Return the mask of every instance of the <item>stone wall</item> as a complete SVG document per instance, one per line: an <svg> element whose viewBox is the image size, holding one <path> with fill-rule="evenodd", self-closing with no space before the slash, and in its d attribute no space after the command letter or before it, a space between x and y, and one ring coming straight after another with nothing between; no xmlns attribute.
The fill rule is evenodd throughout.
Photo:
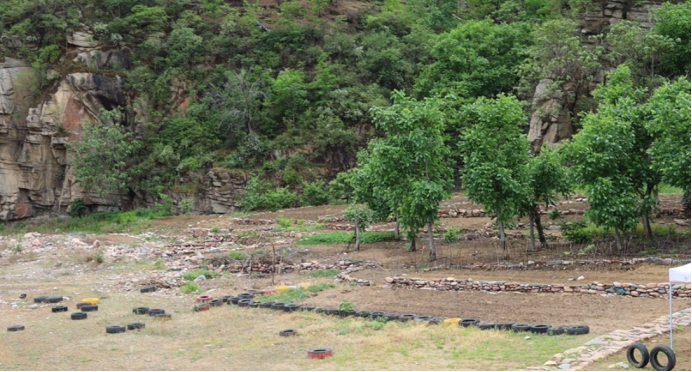
<svg viewBox="0 0 692 372"><path fill-rule="evenodd" d="M643 284L614 282L610 283L602 283L594 282L578 285L550 284L540 284L536 283L522 284L512 282L456 279L452 277L431 280L415 278L387 277L386 281L391 288L424 289L447 291L461 291L468 290L492 292L550 293L574 293L608 295L621 295L632 297L668 298L669 283L651 283ZM690 284L681 285L673 285L673 297L689 298L691 290Z"/></svg>

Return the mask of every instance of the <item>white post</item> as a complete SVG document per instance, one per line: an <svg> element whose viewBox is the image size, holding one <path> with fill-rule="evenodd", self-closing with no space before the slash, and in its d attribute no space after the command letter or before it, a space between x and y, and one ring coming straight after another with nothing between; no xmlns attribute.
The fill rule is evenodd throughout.
<svg viewBox="0 0 692 372"><path fill-rule="evenodd" d="M669 289L668 287L669 295L669 317L670 337L670 345L671 351L673 348L673 333L672 312L672 282L669 282Z"/></svg>

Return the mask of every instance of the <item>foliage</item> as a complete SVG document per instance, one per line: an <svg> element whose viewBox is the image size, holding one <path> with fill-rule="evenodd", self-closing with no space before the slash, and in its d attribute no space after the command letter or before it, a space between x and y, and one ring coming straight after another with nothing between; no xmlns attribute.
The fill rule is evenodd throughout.
<svg viewBox="0 0 692 372"><path fill-rule="evenodd" d="M321 233L304 236L295 242L296 244L307 245L315 245L346 244L354 241L354 235L350 233L338 231L337 232ZM394 240L394 232L374 232L363 232L361 235L361 243L374 243L383 241Z"/></svg>
<svg viewBox="0 0 692 372"><path fill-rule="evenodd" d="M333 283L319 283L311 285L306 289L310 292L315 293L320 292L327 289L336 287L337 286Z"/></svg>
<svg viewBox="0 0 692 372"><path fill-rule="evenodd" d="M132 158L142 146L138 140L134 140L132 134L124 132L124 128L117 125L96 124L86 121L81 122L83 133L82 141L72 141L67 143L68 148L76 154L71 163L75 178L86 190L92 190L101 195L111 192L120 192L126 188L134 176L131 162Z"/></svg>
<svg viewBox="0 0 692 372"><path fill-rule="evenodd" d="M313 182L307 182L303 183L303 193L299 197L300 202L301 206L317 206L327 204L328 200L328 193L325 187L324 181L315 181Z"/></svg>
<svg viewBox="0 0 692 372"><path fill-rule="evenodd" d="M355 310L353 303L345 299L341 301L339 305L338 310L343 311L351 311Z"/></svg>
<svg viewBox="0 0 692 372"><path fill-rule="evenodd" d="M480 98L472 104L463 108L461 120L471 125L464 132L459 147L464 156L465 167L462 172L462 180L469 199L476 203L482 204L485 210L495 212L503 245L505 241L503 225L508 223L526 205L530 198L528 187L528 175L526 164L528 160L529 146L527 138L522 134L520 126L525 120L521 103L513 96L501 95L495 100Z"/></svg>
<svg viewBox="0 0 692 372"><path fill-rule="evenodd" d="M358 223L360 232L364 232L368 228L373 221L374 213L373 211L366 207L358 205L351 205L346 209L345 209L343 214L345 219L349 221L355 221Z"/></svg>
<svg viewBox="0 0 692 372"><path fill-rule="evenodd" d="M445 242L448 243L455 243L459 241L458 236L460 232L460 228L451 227L445 230L443 237Z"/></svg>
<svg viewBox="0 0 692 372"><path fill-rule="evenodd" d="M690 1L683 2L685 3L672 4L668 2L663 3L661 7L657 9L652 9L654 27L651 32L675 42L675 47L661 57L662 66L665 75L672 76L690 74L691 35L689 31L691 26Z"/></svg>
<svg viewBox="0 0 692 372"><path fill-rule="evenodd" d="M287 188L281 188L277 189L268 191L261 196L261 206L273 211L290 206L296 200L296 195L288 190Z"/></svg>
<svg viewBox="0 0 692 372"><path fill-rule="evenodd" d="M77 197L73 199L70 205L69 209L69 213L70 217L75 218L83 217L87 211L86 207L82 198Z"/></svg>
<svg viewBox="0 0 692 372"><path fill-rule="evenodd" d="M319 270L312 270L307 272L308 277L333 277L337 275L341 271L334 269L321 269Z"/></svg>
<svg viewBox="0 0 692 372"><path fill-rule="evenodd" d="M246 259L247 257L247 255L243 252L235 251L231 251L229 254L230 257L238 261L242 261Z"/></svg>
<svg viewBox="0 0 692 372"><path fill-rule="evenodd" d="M309 297L311 292L305 289L301 288L289 288L288 290L277 292L276 293L259 296L255 298L258 301L273 301L286 303L290 303L299 301Z"/></svg>
<svg viewBox="0 0 692 372"><path fill-rule="evenodd" d="M392 95L393 105L386 108L373 108L372 112L375 125L386 133L384 138L371 140L368 145L369 158L363 171L364 176L374 185L374 192L387 195L387 202L396 213L407 230L407 237L413 244L420 228L435 221L439 202L445 198L449 197L452 184L449 163L450 150L443 140L444 120L440 99L428 99L417 101L408 97L402 92L394 91ZM430 258L435 259L435 250L430 239Z"/></svg>
<svg viewBox="0 0 692 372"><path fill-rule="evenodd" d="M180 287L180 291L185 294L196 293L200 292L201 290L200 286L196 283L192 281L189 281L182 286Z"/></svg>
<svg viewBox="0 0 692 372"><path fill-rule="evenodd" d="M653 141L648 149L648 153L651 157L652 166L660 172L662 181L672 186L681 188L684 195L689 198L691 173L690 168L690 142L688 138L690 131L690 82L684 78L679 78L673 82L667 83L657 89L647 103L646 110L651 114L651 119L645 122L646 129L652 136Z"/></svg>

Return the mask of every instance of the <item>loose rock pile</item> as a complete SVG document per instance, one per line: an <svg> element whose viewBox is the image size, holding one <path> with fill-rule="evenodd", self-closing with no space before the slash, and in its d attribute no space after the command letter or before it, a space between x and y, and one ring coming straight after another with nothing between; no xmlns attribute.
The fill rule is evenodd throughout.
<svg viewBox="0 0 692 372"><path fill-rule="evenodd" d="M440 265L429 268L423 270L424 272L438 270L461 269L494 271L501 270L522 270L545 269L558 269L570 266L582 265L583 266L595 266L597 267L615 265L616 266L627 266L647 263L652 264L670 266L677 266L689 263L689 261L649 257L645 258L620 259L580 260L563 260L541 261L540 260L515 263L500 264L477 263L466 265Z"/></svg>
<svg viewBox="0 0 692 372"><path fill-rule="evenodd" d="M605 295L624 295L630 297L668 298L668 291L669 283L653 283L643 284L614 282L610 284L603 284L596 282L588 283L583 285L541 284L534 283L524 284L500 281L478 281L449 278L428 280L416 278L386 277L386 281L389 288L419 289L428 289L446 291L457 291L470 290L494 292L548 293L561 293L566 292ZM691 289L690 284L673 286L673 297L690 297Z"/></svg>
<svg viewBox="0 0 692 372"><path fill-rule="evenodd" d="M598 360L614 354L626 348L633 343L642 341L669 332L670 328L669 317L666 315L658 318L652 322L646 323L639 327L634 327L629 330L617 330L591 340L584 345L561 353L555 354L552 359L540 367L530 367L526 370L579 370ZM673 326L690 326L691 322L690 313L690 309L685 309L673 314Z"/></svg>

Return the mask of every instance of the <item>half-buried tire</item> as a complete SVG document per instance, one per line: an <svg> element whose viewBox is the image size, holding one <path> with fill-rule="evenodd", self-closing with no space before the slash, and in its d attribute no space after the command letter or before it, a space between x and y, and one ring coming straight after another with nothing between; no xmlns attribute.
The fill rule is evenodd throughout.
<svg viewBox="0 0 692 372"><path fill-rule="evenodd" d="M141 322L134 322L136 323L131 323L127 325L127 330L135 330L144 329L145 327L145 323Z"/></svg>
<svg viewBox="0 0 692 372"><path fill-rule="evenodd" d="M569 326L565 328L565 333L569 335L581 335L588 334L590 330L588 325L577 325L575 326Z"/></svg>
<svg viewBox="0 0 692 372"><path fill-rule="evenodd" d="M87 313L83 312L76 312L72 314L71 315L71 319L74 320L79 320L86 319L87 317Z"/></svg>
<svg viewBox="0 0 692 372"><path fill-rule="evenodd" d="M512 330L515 332L523 332L530 331L531 329L531 325L529 324L516 323L512 325Z"/></svg>
<svg viewBox="0 0 692 372"><path fill-rule="evenodd" d="M106 333L112 334L119 333L123 333L126 331L126 327L124 326L117 325L113 325L111 326L107 326L106 329Z"/></svg>
<svg viewBox="0 0 692 372"><path fill-rule="evenodd" d="M551 328L551 325L543 324L538 324L536 325L532 325L530 329L531 332L540 334L545 333Z"/></svg>

